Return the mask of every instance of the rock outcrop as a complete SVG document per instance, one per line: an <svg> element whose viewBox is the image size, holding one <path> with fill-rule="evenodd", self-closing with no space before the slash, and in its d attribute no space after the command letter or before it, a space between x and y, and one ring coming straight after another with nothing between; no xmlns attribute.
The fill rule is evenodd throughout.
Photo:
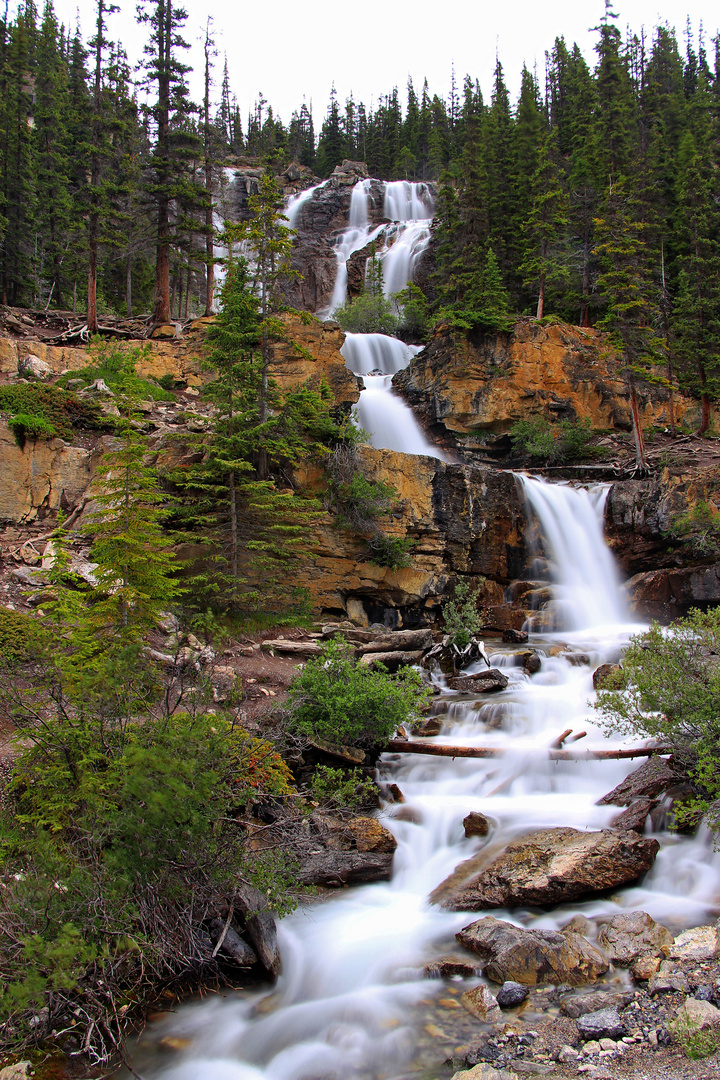
<svg viewBox="0 0 720 1080"><path fill-rule="evenodd" d="M609 349L606 336L598 331L558 324L547 326L531 320L520 320L510 335L485 335L467 336L441 326L426 348L412 362L408 368L394 376L393 385L420 415L423 425L437 440L466 454L490 449L519 420L537 416L551 419L588 420L595 430L631 431L632 425L627 387L620 374L618 361ZM669 394L663 387L641 383L639 393L643 425L666 425L669 421ZM697 403L675 396L676 419L694 417Z"/></svg>
<svg viewBox="0 0 720 1080"><path fill-rule="evenodd" d="M562 903L635 881L651 868L660 845L656 840L642 837L636 833L611 830L584 832L569 828L549 828L528 834L510 844L494 859L477 873L478 861L483 861L483 854L468 860L432 893L430 898L453 910L477 911L486 909Z"/></svg>

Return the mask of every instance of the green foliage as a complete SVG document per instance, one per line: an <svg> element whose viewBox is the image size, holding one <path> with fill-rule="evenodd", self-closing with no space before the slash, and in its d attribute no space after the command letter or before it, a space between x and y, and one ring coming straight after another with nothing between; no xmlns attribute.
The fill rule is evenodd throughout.
<svg viewBox="0 0 720 1080"><path fill-rule="evenodd" d="M350 427L348 431L348 437L344 438L327 457L325 464L329 479L327 502L329 509L335 512L339 524L362 533L375 532L377 519L390 513L398 492L392 485L369 480L362 470L358 452L362 435Z"/></svg>
<svg viewBox="0 0 720 1080"><path fill-rule="evenodd" d="M459 582L455 587L453 597L444 601L442 605L443 620L446 634L450 637L451 643L462 651L481 630L483 625L483 615L478 609L478 586L473 590L467 582Z"/></svg>
<svg viewBox="0 0 720 1080"><path fill-rule="evenodd" d="M52 428L54 434L68 442L72 441L76 430L113 431L115 426L114 421L104 416L98 405L84 400L56 385L34 384L0 385L0 410L23 422L28 421L36 427L41 422ZM49 435L49 431L45 429L39 433Z"/></svg>
<svg viewBox="0 0 720 1080"><path fill-rule="evenodd" d="M107 339L95 338L90 348L90 352L95 362L89 366L65 374L58 381L58 385L65 386L70 382L81 380L87 387L99 379L103 380L111 391L122 394L125 386L127 370L130 365L133 369L136 400L175 401L174 395L170 393L175 381L172 375L163 376L161 380L153 381L138 376L134 371L137 364L149 356L149 347L129 349Z"/></svg>
<svg viewBox="0 0 720 1080"><path fill-rule="evenodd" d="M27 657L35 642L42 633L42 626L38 621L25 614L0 606L0 657L4 661L18 662Z"/></svg>
<svg viewBox="0 0 720 1080"><path fill-rule="evenodd" d="M700 557L705 557L717 553L720 548L720 512L714 505L701 498L685 512L674 517L670 526L669 533L678 540L688 544L694 554Z"/></svg>
<svg viewBox="0 0 720 1080"><path fill-rule="evenodd" d="M310 793L312 800L320 804L323 808L335 811L355 811L375 805L377 796L377 789L374 781L359 768L343 769L336 769L326 766L318 766L313 773L310 784Z"/></svg>
<svg viewBox="0 0 720 1080"><path fill-rule="evenodd" d="M674 1040L681 1048L685 1057L690 1060L700 1060L713 1056L720 1048L720 1031L716 1028L702 1028L697 1024L693 1024L688 1021L683 1023L675 1021L671 1029Z"/></svg>
<svg viewBox="0 0 720 1080"><path fill-rule="evenodd" d="M408 568L411 564L410 552L415 548L415 542L410 538L390 535L378 529L367 540L370 561L376 565L388 567L392 569Z"/></svg>
<svg viewBox="0 0 720 1080"><path fill-rule="evenodd" d="M398 310L397 325L397 334L404 339L412 339L419 342L424 340L427 336L430 324L429 307L426 296L418 286L410 283L401 291L393 295L392 299Z"/></svg>
<svg viewBox="0 0 720 1080"><path fill-rule="evenodd" d="M346 332L359 333L378 333L393 335L398 329L398 317L394 304L381 293L377 294L364 290L358 297L335 309L332 316Z"/></svg>
<svg viewBox="0 0 720 1080"><path fill-rule="evenodd" d="M25 442L28 437L34 441L39 438L44 438L48 439L54 437L56 433L53 425L41 417L20 413L8 419L8 425L12 431L19 446L24 447Z"/></svg>
<svg viewBox="0 0 720 1080"><path fill-rule="evenodd" d="M676 814L677 821L690 820L707 812L709 825L716 831L720 828L716 800L720 795L720 716L717 705L720 688L720 608L706 612L694 611L667 629L653 623L648 631L633 637L623 659L623 685L617 689L603 689L598 692L597 706L610 730L635 737L657 739L661 745L667 746L690 771L696 793Z"/></svg>
<svg viewBox="0 0 720 1080"><path fill-rule="evenodd" d="M513 454L518 457L534 462L549 464L569 463L598 455L592 445L593 434L589 419L575 422L567 420L551 424L544 416L517 421L510 430Z"/></svg>
<svg viewBox="0 0 720 1080"><path fill-rule="evenodd" d="M333 745L350 745L365 748L382 747L400 724L412 721L421 705L429 698L429 692L423 685L420 673L410 668L405 668L393 676L384 671L372 670L354 659L352 650L342 637L325 643L320 656L310 658L301 672L295 676L288 691L289 725L291 731L312 740L320 740Z"/></svg>

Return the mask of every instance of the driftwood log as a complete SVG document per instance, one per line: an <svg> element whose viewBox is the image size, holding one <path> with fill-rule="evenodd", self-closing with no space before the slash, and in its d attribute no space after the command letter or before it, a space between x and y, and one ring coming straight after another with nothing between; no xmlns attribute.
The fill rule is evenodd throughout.
<svg viewBox="0 0 720 1080"><path fill-rule="evenodd" d="M481 759L505 756L510 752L505 748L431 744L424 742L396 739L390 741L385 748L385 752L400 753L411 753L453 758L458 757ZM647 757L671 752L666 748L660 747L639 747L617 750L575 751L549 748L526 749L526 753L546 754L550 760L571 761L598 760L616 760Z"/></svg>

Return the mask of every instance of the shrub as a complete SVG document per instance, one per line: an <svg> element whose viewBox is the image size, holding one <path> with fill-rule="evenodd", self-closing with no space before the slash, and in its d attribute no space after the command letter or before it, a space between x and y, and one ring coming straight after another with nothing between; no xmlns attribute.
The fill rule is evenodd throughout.
<svg viewBox="0 0 720 1080"><path fill-rule="evenodd" d="M481 630L483 623L483 618L477 607L477 596L478 588L472 591L467 582L461 582L456 585L453 597L443 602L442 611L445 629L453 644L460 650L464 649Z"/></svg>
<svg viewBox="0 0 720 1080"><path fill-rule="evenodd" d="M335 769L325 766L318 766L314 771L310 784L311 798L325 808L337 811L357 810L361 808L376 805L377 790L374 781L358 768L344 769Z"/></svg>
<svg viewBox="0 0 720 1080"><path fill-rule="evenodd" d="M34 441L39 438L53 438L56 433L54 426L42 417L20 413L8 419L8 425L11 429L19 446L23 447L28 437Z"/></svg>
<svg viewBox="0 0 720 1080"><path fill-rule="evenodd" d="M355 660L351 648L343 638L325 643L321 655L309 659L301 672L293 679L288 692L290 730L308 739L323 741L333 745L351 745L367 749L384 745L400 724L411 722L420 707L429 696L419 672L407 667L393 676L382 670L373 670Z"/></svg>
<svg viewBox="0 0 720 1080"><path fill-rule="evenodd" d="M624 680L620 688L598 690L597 708L603 715L606 727L611 731L642 738L653 738L669 748L689 771L696 794L674 810L678 825L695 820L699 814L707 814L710 827L716 832L720 826L720 809L714 801L720 797L720 713L717 705L720 693L720 608L705 612L694 611L665 630L654 622L647 631L633 637L622 661Z"/></svg>
<svg viewBox="0 0 720 1080"><path fill-rule="evenodd" d="M0 606L0 657L7 662L17 662L26 658L29 654L34 643L42 632L42 625L29 616Z"/></svg>
<svg viewBox="0 0 720 1080"><path fill-rule="evenodd" d="M367 541L370 562L376 565L396 569L406 568L411 565L410 553L415 546L415 542L410 538L388 535L379 529L369 537Z"/></svg>
<svg viewBox="0 0 720 1080"><path fill-rule="evenodd" d="M684 513L676 516L672 520L669 532L674 538L687 544L693 553L700 557L716 554L720 548L720 511L712 504L704 500L699 500Z"/></svg>
<svg viewBox="0 0 720 1080"><path fill-rule="evenodd" d="M682 1050L686 1058L690 1060L700 1060L711 1056L720 1050L720 1031L717 1027L704 1029L697 1024L692 1024L687 1021L683 1023L678 1021L672 1025L672 1035Z"/></svg>
<svg viewBox="0 0 720 1080"><path fill-rule="evenodd" d="M362 471L358 455L358 439L342 441L327 458L326 467L329 477L327 506L336 513L338 523L362 533L377 531L375 525L377 518L389 514L397 497L397 491L392 485L369 480Z"/></svg>
<svg viewBox="0 0 720 1080"><path fill-rule="evenodd" d="M364 292L355 299L336 309L333 316L345 331L356 333L380 333L392 335L398 330L398 319L393 303L381 294L373 295L369 292Z"/></svg>
<svg viewBox="0 0 720 1080"><path fill-rule="evenodd" d="M71 441L75 430L115 431L115 421L104 416L97 404L85 401L58 385L36 384L0 385L0 411L9 413L17 419L23 417L35 423L43 421L54 429L53 433L66 441Z"/></svg>
<svg viewBox="0 0 720 1080"><path fill-rule="evenodd" d="M536 463L553 464L568 463L585 458L598 456L598 451L591 446L593 435L589 419L576 422L567 420L552 424L542 416L518 421L511 429L513 455Z"/></svg>

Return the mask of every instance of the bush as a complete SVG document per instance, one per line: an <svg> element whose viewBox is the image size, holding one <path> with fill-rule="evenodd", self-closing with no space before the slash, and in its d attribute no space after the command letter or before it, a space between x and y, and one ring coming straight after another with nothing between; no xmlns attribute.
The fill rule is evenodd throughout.
<svg viewBox="0 0 720 1080"><path fill-rule="evenodd" d="M7 662L18 662L28 657L33 645L37 640L42 631L42 625L29 616L0 606L0 658Z"/></svg>
<svg viewBox="0 0 720 1080"><path fill-rule="evenodd" d="M648 631L633 637L623 659L623 685L619 688L598 690L597 706L609 730L634 737L657 739L660 744L669 748L689 771L696 794L674 811L678 825L696 820L699 814L708 814L708 824L716 833L720 827L720 808L715 802L720 796L720 710L720 608L704 613L696 610L667 629L653 623Z"/></svg>
<svg viewBox="0 0 720 1080"><path fill-rule="evenodd" d="M376 519L389 513L397 497L397 491L392 485L369 480L362 471L358 455L358 439L348 439L339 444L326 460L326 468L329 478L327 505L336 515L339 524L363 533L376 531Z"/></svg>
<svg viewBox="0 0 720 1080"><path fill-rule="evenodd" d="M700 1060L711 1056L720 1050L720 1031L717 1027L704 1029L697 1024L692 1024L688 1022L682 1023L678 1021L672 1025L672 1035L682 1050L685 1057L691 1060Z"/></svg>
<svg viewBox="0 0 720 1080"><path fill-rule="evenodd" d="M442 605L442 611L446 634L450 637L451 641L458 649L463 650L480 631L483 625L483 618L477 607L477 600L478 586L473 591L466 582L461 582L456 585L453 598L446 600Z"/></svg>
<svg viewBox="0 0 720 1080"><path fill-rule="evenodd" d="M699 500L684 513L676 516L671 522L670 535L689 546L693 554L702 557L716 554L720 548L720 511L712 504L704 500Z"/></svg>
<svg viewBox="0 0 720 1080"><path fill-rule="evenodd" d="M379 530L367 539L369 554L369 561L375 565L387 567L393 569L399 569L409 567L411 563L410 553L416 545L412 539L398 536L391 536Z"/></svg>
<svg viewBox="0 0 720 1080"><path fill-rule="evenodd" d="M104 416L97 404L85 401L58 385L34 384L0 385L0 411L9 413L17 420L27 421L36 427L39 421L51 426L54 434L66 441L72 441L75 430L115 431L115 421Z"/></svg>
<svg viewBox="0 0 720 1080"><path fill-rule="evenodd" d="M364 292L355 299L336 309L333 316L346 332L359 333L379 333L393 335L398 329L398 318L393 303L381 294L373 295L369 292Z"/></svg>
<svg viewBox="0 0 720 1080"><path fill-rule="evenodd" d="M429 698L429 692L423 685L420 672L406 667L393 676L382 670L373 670L355 660L351 648L343 638L326 642L319 657L311 657L301 672L293 679L288 692L290 730L307 739L318 740L334 745L350 745L366 749L382 747L400 724L412 722L419 708Z"/></svg>
<svg viewBox="0 0 720 1080"><path fill-rule="evenodd" d="M128 367L128 357L132 357L133 364L145 354L147 350L138 348L126 348L105 339L94 339L90 351L95 362L87 367L69 372L58 380L58 385L63 386L71 381L82 380L87 387L101 378L113 392L121 391L126 382ZM135 376L135 399L139 399L174 402L176 397L170 392L175 381L171 374L159 380L151 380ZM169 378L171 385L165 385Z"/></svg>
<svg viewBox="0 0 720 1080"><path fill-rule="evenodd" d="M56 433L54 426L42 417L20 413L9 419L8 424L12 431L19 446L24 447L25 442L28 437L34 441L39 438L53 438Z"/></svg>
<svg viewBox="0 0 720 1080"><path fill-rule="evenodd" d="M376 805L377 789L374 781L358 768L346 769L335 769L325 766L318 766L314 771L310 784L310 792L312 799L326 809L342 812L350 810L355 811L361 808L369 808Z"/></svg>
<svg viewBox="0 0 720 1080"><path fill-rule="evenodd" d="M598 451L591 446L593 434L589 420L575 422L567 420L551 424L544 416L518 421L511 429L513 455L538 463L553 464L569 463L585 458L598 456Z"/></svg>

